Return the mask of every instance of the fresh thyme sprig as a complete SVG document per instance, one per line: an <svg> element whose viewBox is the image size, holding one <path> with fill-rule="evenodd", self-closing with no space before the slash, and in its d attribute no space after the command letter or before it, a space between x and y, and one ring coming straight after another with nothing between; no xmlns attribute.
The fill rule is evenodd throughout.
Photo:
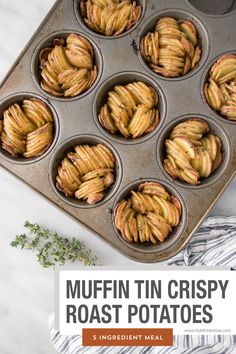
<svg viewBox="0 0 236 354"><path fill-rule="evenodd" d="M37 258L40 265L45 268L58 264L60 265L64 265L66 261L74 262L79 261L85 265L96 265L97 260L96 256L92 255L91 251L82 242L77 239L73 238L70 240L66 238L59 236L56 232L52 232L47 229L43 229L36 223L31 223L26 221L24 225L28 232L25 234L17 235L13 241L9 244L13 247L19 247L37 252Z"/></svg>

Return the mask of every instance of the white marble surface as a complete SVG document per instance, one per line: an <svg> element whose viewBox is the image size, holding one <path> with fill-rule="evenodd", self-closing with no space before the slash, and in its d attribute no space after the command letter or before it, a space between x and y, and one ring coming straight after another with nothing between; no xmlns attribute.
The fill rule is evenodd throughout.
<svg viewBox="0 0 236 354"><path fill-rule="evenodd" d="M80 236L98 256L104 265L121 265L136 264L123 257L100 240L83 229L73 221L67 217L2 169L0 169L0 218L1 222L0 233L1 238L0 251L0 354L50 354L55 352L49 339L47 320L48 314L53 311L53 271L41 269L38 265L33 255L26 251L15 250L9 247L9 243L17 233L23 231L22 225L26 219L34 221L56 230L65 235ZM54 2L53 0L23 0L19 1L9 0L0 0L0 81L2 79L38 25ZM223 195L212 212L215 215L233 215L236 211L236 180L234 180Z"/></svg>

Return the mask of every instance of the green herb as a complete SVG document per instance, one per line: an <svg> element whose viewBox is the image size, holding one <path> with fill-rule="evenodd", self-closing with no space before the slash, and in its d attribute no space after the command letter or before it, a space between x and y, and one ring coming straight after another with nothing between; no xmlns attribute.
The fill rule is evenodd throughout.
<svg viewBox="0 0 236 354"><path fill-rule="evenodd" d="M33 224L27 221L26 220L24 226L27 230L27 234L16 235L16 239L9 244L13 247L19 247L37 252L37 257L38 261L42 267L46 268L55 265L55 264L64 265L66 261L74 262L79 261L86 265L96 265L97 257L93 255L89 249L87 249L83 242L82 242L77 239L73 238L70 240L66 238L59 236L56 232L52 232L47 229L41 228L37 223Z"/></svg>

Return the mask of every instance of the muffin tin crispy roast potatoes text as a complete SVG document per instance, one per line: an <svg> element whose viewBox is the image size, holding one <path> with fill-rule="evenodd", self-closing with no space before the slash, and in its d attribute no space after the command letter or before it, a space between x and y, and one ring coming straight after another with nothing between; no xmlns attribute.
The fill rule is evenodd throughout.
<svg viewBox="0 0 236 354"><path fill-rule="evenodd" d="M174 0L163 1L127 0L58 0L2 84L0 90L0 161L1 165L78 221L104 239L126 256L141 262L156 262L168 259L183 249L207 213L235 174L236 158L236 35L234 29L236 17L236 0L227 8L219 7L219 14L207 7L208 0L202 9L196 9L194 1Z"/></svg>

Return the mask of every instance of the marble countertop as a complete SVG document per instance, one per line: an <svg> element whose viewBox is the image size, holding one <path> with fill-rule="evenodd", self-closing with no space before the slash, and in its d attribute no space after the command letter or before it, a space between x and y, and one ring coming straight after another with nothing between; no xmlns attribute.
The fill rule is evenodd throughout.
<svg viewBox="0 0 236 354"><path fill-rule="evenodd" d="M42 224L49 228L55 229L63 235L79 236L97 255L104 265L126 265L137 264L119 254L95 236L91 234L51 205L12 176L0 168L0 214L1 226L0 233L1 237L0 256L0 280L1 284L0 297L0 354L48 354L55 353L49 338L47 322L47 317L53 310L53 270L44 270L38 265L34 256L29 252L12 249L9 244L15 235L23 231L23 224L26 219ZM54 2L53 0L23 0L19 1L9 0L0 0L0 43L1 47L0 64L0 80L2 80L12 64ZM210 215L234 215L236 208L236 179L234 179L222 196L212 211Z"/></svg>

